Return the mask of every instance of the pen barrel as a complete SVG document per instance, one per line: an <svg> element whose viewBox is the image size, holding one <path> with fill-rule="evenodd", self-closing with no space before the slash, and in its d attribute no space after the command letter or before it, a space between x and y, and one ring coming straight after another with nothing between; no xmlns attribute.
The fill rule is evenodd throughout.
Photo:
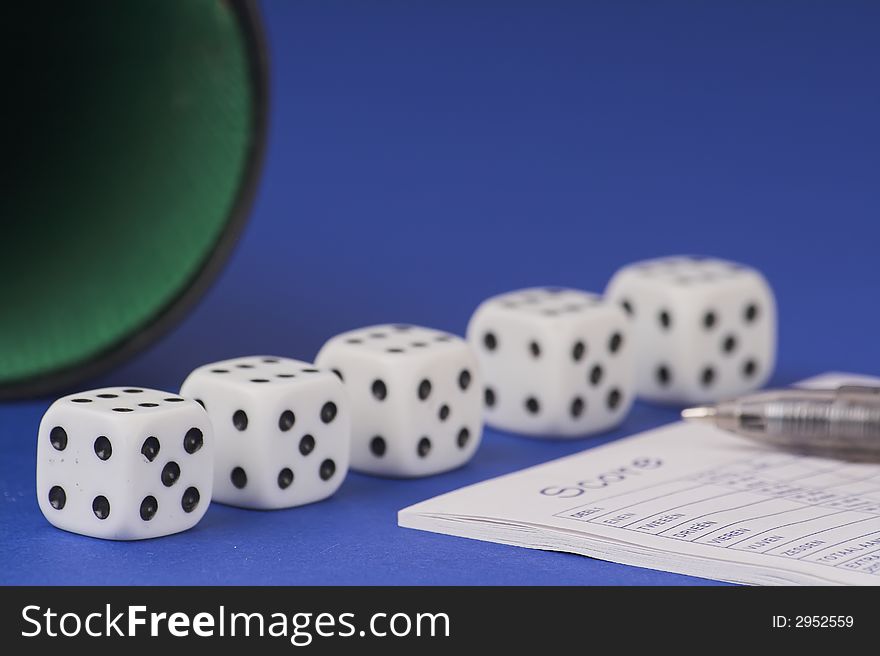
<svg viewBox="0 0 880 656"><path fill-rule="evenodd" d="M761 404L761 408L742 407L740 416L743 429L774 444L832 452L839 451L859 451L880 453L880 408L877 404L861 403L836 399L822 402L789 400L770 401ZM756 420L764 425L755 424Z"/></svg>

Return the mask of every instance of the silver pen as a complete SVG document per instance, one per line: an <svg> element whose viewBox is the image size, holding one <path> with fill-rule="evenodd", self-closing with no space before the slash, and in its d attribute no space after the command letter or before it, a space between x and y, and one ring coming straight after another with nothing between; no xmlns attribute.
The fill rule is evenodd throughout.
<svg viewBox="0 0 880 656"><path fill-rule="evenodd" d="M825 456L856 460L880 460L880 387L848 385L832 390L792 389L757 393L715 405L690 408L682 411L682 418L688 421L703 422L770 446Z"/></svg>

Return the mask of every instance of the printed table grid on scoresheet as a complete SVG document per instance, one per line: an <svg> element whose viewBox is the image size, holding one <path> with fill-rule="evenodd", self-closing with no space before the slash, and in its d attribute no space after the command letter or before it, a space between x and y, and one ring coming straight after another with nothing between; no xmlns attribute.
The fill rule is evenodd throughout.
<svg viewBox="0 0 880 656"><path fill-rule="evenodd" d="M868 475L850 473L861 466L842 463L813 462L792 456L764 456L736 461L712 469L657 483L635 491L640 493L648 489L679 484L684 486L667 493L600 512L577 516L586 509L602 507L603 503L618 497L632 495L634 492L625 492L598 499L589 504L582 504L553 515L568 520L598 524L643 533L635 524L645 525L652 517L667 514L680 508L713 499L720 500L743 492L765 496L760 501L720 509L692 517L652 535L681 541L682 538L664 534L677 528L727 512L777 499L799 503L799 508L741 519L712 529L709 533L695 536L685 541L693 542L750 520L786 514L809 507L834 509L830 513L775 526L732 543L697 542L702 545L731 549L741 542L753 540L762 534L790 526L847 512L865 513L873 516L798 536L785 542L767 544L767 550L777 549L787 544L808 538L849 525L870 521L880 530L880 472L875 470ZM682 504L663 509L624 525L609 524L601 519L660 498L708 486L729 488L721 494L700 497ZM791 484L796 481L814 477L819 475L832 475L843 480L839 483L819 488ZM855 483L876 483L866 492L838 494L832 493L827 490ZM832 563L818 563L832 567L840 567L853 560L880 552L879 543L876 549L855 554L850 558ZM800 474L789 478L776 478L772 475L790 465L796 465L803 470ZM865 539L880 532L873 530L863 535L852 536L837 544L843 544ZM823 546L819 552L833 548L836 544ZM782 558L792 558L783 554L765 554ZM815 554L805 553L796 559L801 559ZM873 574L880 574L878 568Z"/></svg>

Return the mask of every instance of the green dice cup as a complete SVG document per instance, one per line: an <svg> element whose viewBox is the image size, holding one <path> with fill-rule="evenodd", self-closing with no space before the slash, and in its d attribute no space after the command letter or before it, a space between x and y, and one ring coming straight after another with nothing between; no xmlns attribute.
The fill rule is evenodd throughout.
<svg viewBox="0 0 880 656"><path fill-rule="evenodd" d="M21 398L69 389L129 358L182 318L218 274L242 230L257 180L265 137L267 90L265 49L256 8L251 2L212 0L86 0L82 2L11 3L3 9L7 129L0 258L0 398Z"/></svg>

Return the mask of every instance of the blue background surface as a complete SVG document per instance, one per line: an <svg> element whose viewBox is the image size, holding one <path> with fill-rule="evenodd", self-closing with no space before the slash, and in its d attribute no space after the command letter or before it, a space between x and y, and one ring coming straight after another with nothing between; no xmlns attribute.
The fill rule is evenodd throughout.
<svg viewBox="0 0 880 656"><path fill-rule="evenodd" d="M276 353L310 360L327 336L373 322L410 322L462 333L472 309L487 295L527 285L554 284L601 290L615 269L633 260L667 254L704 253L743 261L764 270L778 294L781 328L777 385L830 369L879 373L878 320L880 169L880 4L867 2L360 2L264 2L273 67L272 125L264 179L248 230L223 277L193 314L160 344L93 385L144 385L175 391L189 370L206 361L253 353ZM47 400L0 405L0 582L48 584L694 584L702 580L560 554L546 553L399 529L395 512L408 504L496 475L557 458L673 419L674 411L638 404L622 428L608 435L570 442L542 442L488 431L475 460L459 471L422 480L394 481L351 474L334 499L289 511L255 512L214 505L194 531L139 543L105 542L57 531L41 517L34 497L35 437Z"/></svg>

